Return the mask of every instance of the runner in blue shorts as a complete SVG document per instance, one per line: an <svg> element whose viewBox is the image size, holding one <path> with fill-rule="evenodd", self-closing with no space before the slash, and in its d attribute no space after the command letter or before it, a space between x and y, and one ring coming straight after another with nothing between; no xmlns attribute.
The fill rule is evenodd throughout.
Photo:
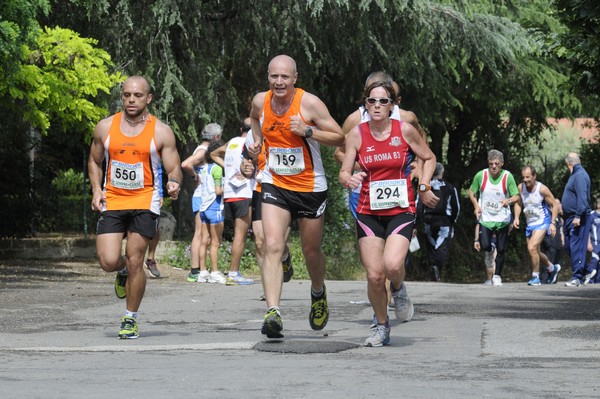
<svg viewBox="0 0 600 399"><path fill-rule="evenodd" d="M225 284L226 279L223 273L218 269L218 253L224 228L223 205L222 201L223 189L222 184L223 170L220 166L213 162L210 156L211 152L223 143L219 141L210 143L205 154L206 162L198 170L200 181L192 199L192 208L197 223L201 223L201 233L200 246L198 254L200 270L199 274L191 273L187 281L205 283L216 283ZM206 261L208 249L209 249L212 272L208 273Z"/></svg>
<svg viewBox="0 0 600 399"><path fill-rule="evenodd" d="M534 166L527 165L521 170L522 182L518 187L520 196L514 207L514 217L513 226L518 229L519 227L519 219L522 212L525 216L527 226L525 232L527 243L528 252L531 260L532 268L532 275L527 285L533 286L537 286L541 284L540 277L540 263L544 265L548 272L548 283L555 283L560 269L560 265L551 263L545 254L541 252L541 244L545 236L548 234L554 237L556 234L556 227L552 221L556 219L558 214L558 209L555 198L547 186L536 180L536 172Z"/></svg>

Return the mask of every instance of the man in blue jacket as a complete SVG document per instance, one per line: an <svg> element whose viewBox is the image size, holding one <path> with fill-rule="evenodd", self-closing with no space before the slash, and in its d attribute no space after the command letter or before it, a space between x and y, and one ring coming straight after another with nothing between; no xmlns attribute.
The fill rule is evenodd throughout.
<svg viewBox="0 0 600 399"><path fill-rule="evenodd" d="M595 276L596 270L586 272L586 262L588 239L591 226L591 216L590 197L591 185L589 176L580 163L580 159L577 153L569 153L565 159L566 165L570 172L570 176L563 192L562 200L564 223L563 228L565 249L571 258L572 266L572 277L565 285L571 287L577 287L590 281Z"/></svg>

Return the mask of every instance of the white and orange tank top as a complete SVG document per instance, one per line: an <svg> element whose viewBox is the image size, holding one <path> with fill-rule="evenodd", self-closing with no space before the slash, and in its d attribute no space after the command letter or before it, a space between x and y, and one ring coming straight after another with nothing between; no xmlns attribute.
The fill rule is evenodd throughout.
<svg viewBox="0 0 600 399"><path fill-rule="evenodd" d="M308 124L301 115L300 106L304 90L296 88L292 102L287 112L282 115L275 114L271 108L272 91L268 91L265 96L260 122L264 143L263 149L266 160L264 171L262 178L262 183L269 183L281 188L298 192L322 192L327 190L327 183L321 155L319 142L311 138L307 139L294 134L290 130L290 117L295 115L301 117L304 122Z"/></svg>
<svg viewBox="0 0 600 399"><path fill-rule="evenodd" d="M392 119L392 128L389 137L381 141L374 138L368 122L360 123L359 128L361 139L361 145L357 153L357 161L361 168L367 175L362 182L357 211L362 214L370 214L386 216L409 212L416 213L415 200L415 193L410 178L411 164L415 159L415 155L402 134L402 122L396 119Z"/></svg>
<svg viewBox="0 0 600 399"><path fill-rule="evenodd" d="M160 163L160 154L156 148L155 137L156 118L150 114L141 133L133 137L127 136L121 132L120 125L122 114L121 112L114 115L108 134L104 142L106 166L104 187L106 192L105 210L149 210L156 214L160 214L160 187L161 181L158 176Z"/></svg>

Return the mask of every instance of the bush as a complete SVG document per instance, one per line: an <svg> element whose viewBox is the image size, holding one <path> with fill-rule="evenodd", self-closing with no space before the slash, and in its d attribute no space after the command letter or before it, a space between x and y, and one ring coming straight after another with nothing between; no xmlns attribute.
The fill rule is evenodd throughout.
<svg viewBox="0 0 600 399"><path fill-rule="evenodd" d="M61 232L64 233L95 233L99 213L92 211L90 207L91 199L89 196L85 198L81 195L60 196L56 195L43 198L43 206L39 206L39 217L37 225L37 231L43 233Z"/></svg>
<svg viewBox="0 0 600 399"><path fill-rule="evenodd" d="M171 266L186 270L191 269L191 241L180 241L160 259L161 263L167 264ZM240 262L240 272L253 276L260 276L260 271L254 255L255 248L253 241L247 240L245 250ZM228 272L231 261L231 241L223 240L219 248L219 261L218 269L226 274ZM212 266L209 255L207 258L207 268L210 270Z"/></svg>
<svg viewBox="0 0 600 399"><path fill-rule="evenodd" d="M60 171L55 178L51 181L52 186L56 189L58 193L65 195L81 195L84 184L84 176L82 172L76 172L71 168L65 171ZM89 187L87 186L88 194L91 192Z"/></svg>
<svg viewBox="0 0 600 399"><path fill-rule="evenodd" d="M173 267L183 269L190 269L191 261L191 243L183 241L179 241L173 248L168 251L164 257L160 259L160 263L167 264Z"/></svg>

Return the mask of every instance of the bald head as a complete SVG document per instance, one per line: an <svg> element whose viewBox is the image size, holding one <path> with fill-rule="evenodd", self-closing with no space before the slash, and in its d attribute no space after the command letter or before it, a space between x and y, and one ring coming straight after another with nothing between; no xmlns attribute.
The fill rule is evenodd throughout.
<svg viewBox="0 0 600 399"><path fill-rule="evenodd" d="M569 165L573 165L580 164L580 159L578 154L573 152L569 153L565 159L565 162Z"/></svg>
<svg viewBox="0 0 600 399"><path fill-rule="evenodd" d="M152 96L149 83L143 76L131 76L124 81L121 88L121 99L124 113L132 120L146 113L148 104L152 101Z"/></svg>
<svg viewBox="0 0 600 399"><path fill-rule="evenodd" d="M131 76L126 79L123 83L122 87L122 91L125 91L125 87L130 87L134 85L145 92L145 94L150 94L151 91L149 81L148 83L147 79L142 76Z"/></svg>
<svg viewBox="0 0 600 399"><path fill-rule="evenodd" d="M285 55L278 55L271 60L268 67L268 72L270 73L274 69L278 67L283 68L290 70L294 75L297 71L296 63L294 59L289 56Z"/></svg>

